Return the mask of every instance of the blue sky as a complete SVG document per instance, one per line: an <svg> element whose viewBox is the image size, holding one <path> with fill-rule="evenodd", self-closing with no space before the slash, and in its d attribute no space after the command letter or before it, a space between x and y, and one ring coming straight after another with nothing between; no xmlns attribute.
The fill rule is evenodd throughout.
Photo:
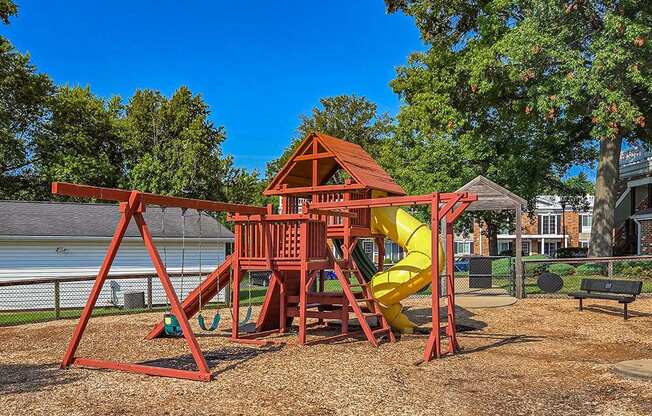
<svg viewBox="0 0 652 416"><path fill-rule="evenodd" d="M279 155L294 135L300 115L309 113L322 97L343 94L363 95L378 104L380 112L398 113L400 102L387 83L395 76L395 68L406 62L408 53L424 48L412 19L401 14L386 15L383 0L341 0L317 1L283 0L276 2L252 1L196 1L190 6L171 1L131 1L93 2L77 0L54 2L18 0L19 14L9 26L0 29L21 51L28 52L40 71L48 73L58 84L89 85L95 93L104 96L119 95L126 99L138 88L158 89L168 96L181 85L188 85L193 92L202 94L212 110L212 121L226 128L225 152L233 155L238 166L264 170L265 162ZM589 177L594 177L593 169L588 169ZM571 174L576 174L580 168L573 168Z"/></svg>
<svg viewBox="0 0 652 416"><path fill-rule="evenodd" d="M29 53L40 71L48 73L58 84L89 85L95 93L106 97L117 94L127 99L138 88L160 89L166 96L182 85L188 85L193 92L201 93L212 109L212 121L226 128L227 138L223 149L235 157L237 166L264 168L266 161L279 155L294 134L300 115L308 113L321 97L342 94L364 95L378 104L380 110L396 114L400 101L387 85L394 76L395 67L405 62L408 54L423 47L412 19L402 15L386 15L383 0L329 1L237 1L231 2L201 1L185 3L169 1L127 1L95 2L72 0L65 2L39 2L32 0L18 0L19 14L7 28L0 29L21 51Z"/></svg>

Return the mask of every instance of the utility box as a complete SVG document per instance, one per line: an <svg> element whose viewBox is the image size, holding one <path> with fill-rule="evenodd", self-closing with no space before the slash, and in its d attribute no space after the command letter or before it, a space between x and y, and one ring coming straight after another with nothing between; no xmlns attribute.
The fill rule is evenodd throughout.
<svg viewBox="0 0 652 416"><path fill-rule="evenodd" d="M469 257L469 288L492 288L492 258L479 256Z"/></svg>
<svg viewBox="0 0 652 416"><path fill-rule="evenodd" d="M145 297L143 291L131 291L129 292L124 292L124 309L145 309Z"/></svg>

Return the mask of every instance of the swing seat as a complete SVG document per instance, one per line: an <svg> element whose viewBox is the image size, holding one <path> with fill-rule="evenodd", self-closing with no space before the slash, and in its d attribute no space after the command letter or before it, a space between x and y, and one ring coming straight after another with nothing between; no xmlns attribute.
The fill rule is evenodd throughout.
<svg viewBox="0 0 652 416"><path fill-rule="evenodd" d="M221 316L218 311L214 316L211 323L210 327L206 327L206 322L204 317L203 314L199 313L197 317L198 324L199 326L202 330L211 332L216 330L219 326L220 320L221 320Z"/></svg>
<svg viewBox="0 0 652 416"><path fill-rule="evenodd" d="M177 319L173 314L169 313L165 313L163 321L164 323L164 331L167 336L178 337L182 336L182 330Z"/></svg>
<svg viewBox="0 0 652 416"><path fill-rule="evenodd" d="M247 323L251 320L253 311L251 305L249 305L246 312L245 317L241 320L239 324L242 325L243 325Z"/></svg>

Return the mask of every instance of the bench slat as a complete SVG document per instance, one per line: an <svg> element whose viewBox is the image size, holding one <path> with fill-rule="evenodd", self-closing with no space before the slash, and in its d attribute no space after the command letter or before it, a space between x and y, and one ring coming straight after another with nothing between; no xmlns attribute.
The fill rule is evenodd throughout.
<svg viewBox="0 0 652 416"><path fill-rule="evenodd" d="M635 296L640 294L642 290L642 281L605 279L582 279L581 284L581 290L589 292L598 292L616 294L632 295Z"/></svg>

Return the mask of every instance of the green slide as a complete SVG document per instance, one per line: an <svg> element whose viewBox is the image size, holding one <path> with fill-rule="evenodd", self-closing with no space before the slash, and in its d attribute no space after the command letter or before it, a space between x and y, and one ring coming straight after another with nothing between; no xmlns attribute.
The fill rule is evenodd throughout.
<svg viewBox="0 0 652 416"><path fill-rule="evenodd" d="M377 268L373 261L369 257L362 247L361 244L357 244L353 252L352 253L352 257L361 273L365 281L370 281L373 276L377 273ZM334 246L338 256L342 256L342 241L338 239L333 239Z"/></svg>

